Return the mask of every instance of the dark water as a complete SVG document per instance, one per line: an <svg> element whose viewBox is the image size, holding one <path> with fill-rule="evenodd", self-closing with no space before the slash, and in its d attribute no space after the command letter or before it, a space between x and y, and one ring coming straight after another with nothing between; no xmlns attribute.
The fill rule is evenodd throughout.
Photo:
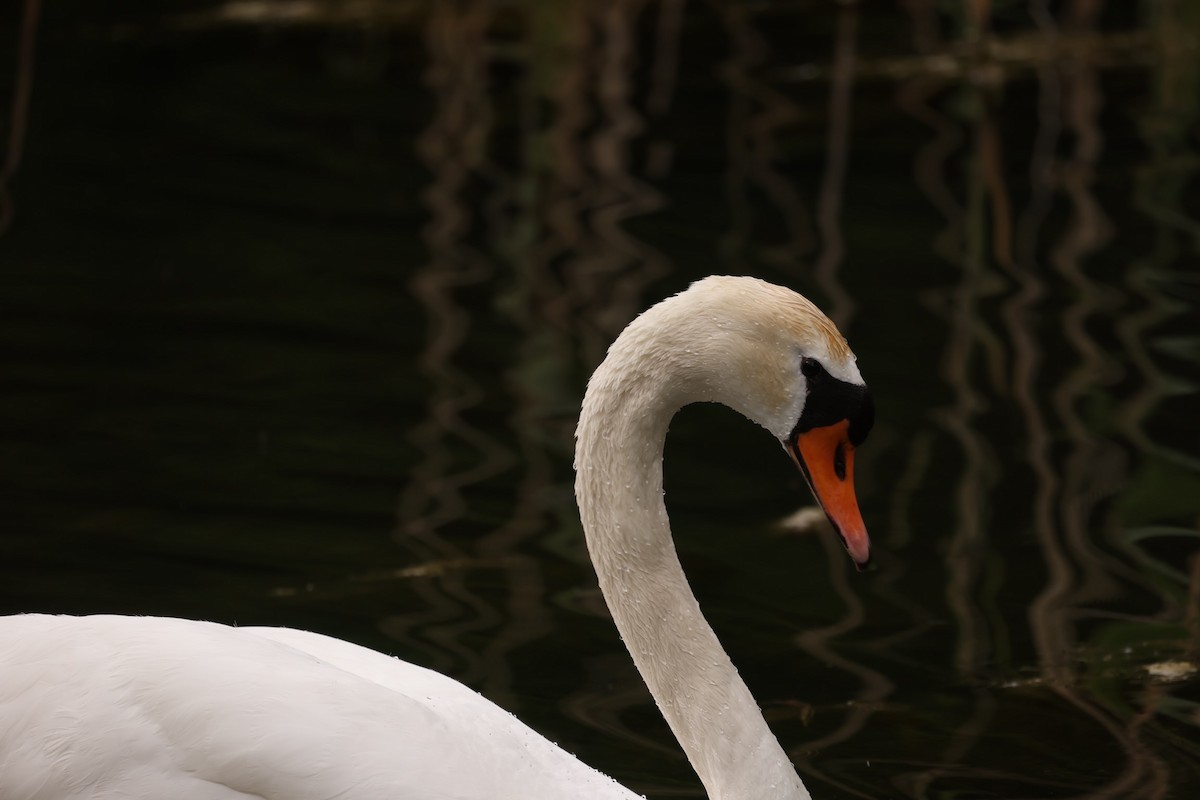
<svg viewBox="0 0 1200 800"><path fill-rule="evenodd" d="M963 9L988 4L586 2L288 3L19 3L0 10L5 160L0 246L0 597L3 611L152 613L314 629L394 653L461 678L595 765L655 799L702 794L609 624L585 556L570 489L571 432L586 377L618 330L639 310L707 273L749 273L792 286L817 301L843 326L878 401L878 427L859 453L859 497L876 545L877 569L858 575L829 535L792 535L777 522L810 500L778 444L729 412L693 407L678 417L667 452L668 499L683 559L707 613L817 798L1192 798L1200 788L1200 259L1200 7L1191 2L994 2L985 27Z"/></svg>

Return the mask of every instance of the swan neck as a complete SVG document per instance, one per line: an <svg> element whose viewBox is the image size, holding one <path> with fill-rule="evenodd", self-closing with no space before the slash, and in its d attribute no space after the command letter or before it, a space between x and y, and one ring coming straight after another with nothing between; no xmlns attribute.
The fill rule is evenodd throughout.
<svg viewBox="0 0 1200 800"><path fill-rule="evenodd" d="M713 800L810 799L795 769L769 729L757 704L702 614L678 560L663 499L662 456L669 421L685 402L709 398L687 396L671 373L660 364L644 370L616 346L590 381L577 434L576 492L587 543L603 593L615 623L653 697Z"/></svg>

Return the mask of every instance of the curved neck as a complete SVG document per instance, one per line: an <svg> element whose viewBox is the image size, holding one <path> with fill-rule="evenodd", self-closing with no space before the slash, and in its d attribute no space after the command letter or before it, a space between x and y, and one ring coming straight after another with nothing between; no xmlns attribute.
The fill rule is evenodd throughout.
<svg viewBox="0 0 1200 800"><path fill-rule="evenodd" d="M576 493L589 551L614 622L659 707L712 800L761 800L764 796L784 800L811 800L794 768L766 724L763 715L703 615L681 568L671 535L662 493L662 455L668 423L685 401L707 399L684 396L663 364L639 365L635 359L622 358L616 347L590 380L576 439Z"/></svg>

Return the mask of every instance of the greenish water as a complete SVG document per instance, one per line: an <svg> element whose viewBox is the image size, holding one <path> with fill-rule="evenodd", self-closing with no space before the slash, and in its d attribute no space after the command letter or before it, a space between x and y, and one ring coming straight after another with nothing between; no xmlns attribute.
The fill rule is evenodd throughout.
<svg viewBox="0 0 1200 800"><path fill-rule="evenodd" d="M27 102L2 95L8 163L20 128L18 169L6 179L11 219L0 240L0 610L160 614L316 629L404 657L461 678L591 763L653 798L702 795L622 648L593 583L571 497L571 433L587 374L636 311L708 273L749 273L791 286L820 303L846 332L877 401L878 425L858 456L858 495L875 544L876 569L859 575L831 536L790 534L778 522L810 499L786 456L767 434L722 409L687 408L667 447L667 494L681 555L704 608L817 798L1192 798L1200 787L1200 318L1199 21L1189 3L995 3L988 33L936 5L660 3L212 4L43 3L33 50L19 37L22 3L0 10L0 74L7 90L30 78Z"/></svg>

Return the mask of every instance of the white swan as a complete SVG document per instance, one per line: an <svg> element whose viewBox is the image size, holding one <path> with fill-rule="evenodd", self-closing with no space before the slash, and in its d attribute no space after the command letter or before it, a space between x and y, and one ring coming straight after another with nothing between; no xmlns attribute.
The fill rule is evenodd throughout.
<svg viewBox="0 0 1200 800"><path fill-rule="evenodd" d="M636 795L574 758L471 690L439 674L336 639L289 629L243 628L168 618L22 616L0 618L0 798L7 800L232 800L236 798L378 800L632 800ZM591 555L612 615L645 681L713 800L800 800L808 793L702 614L679 566L662 500L661 456L668 423L679 407L698 400L729 405L773 432L795 457L857 563L868 560L869 545L852 486L853 454L871 425L872 407L852 354L832 323L808 301L787 290L750 278L712 277L646 311L620 335L589 383L577 434L577 497Z"/></svg>

